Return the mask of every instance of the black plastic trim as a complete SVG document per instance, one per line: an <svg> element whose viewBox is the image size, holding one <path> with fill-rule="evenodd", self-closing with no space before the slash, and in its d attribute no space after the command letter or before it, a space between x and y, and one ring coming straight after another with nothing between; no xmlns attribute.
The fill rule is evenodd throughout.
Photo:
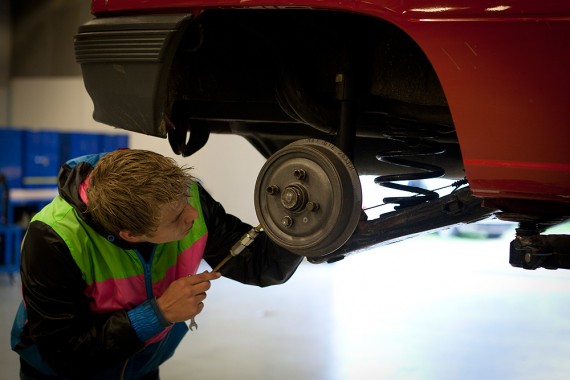
<svg viewBox="0 0 570 380"><path fill-rule="evenodd" d="M167 83L172 61L182 34L192 15L188 14L124 16L94 19L79 27L78 33L75 37L75 47L76 61L81 64L84 84L94 104L93 116L95 120L118 128L155 136L166 137L166 131L162 121L167 106L166 101Z"/></svg>
<svg viewBox="0 0 570 380"><path fill-rule="evenodd" d="M163 56L164 46L167 45L169 36L174 31L162 31L158 30L142 31L135 31L105 32L92 32L78 35L75 42L76 60L79 63L102 62L128 62L132 61L145 62L160 62Z"/></svg>

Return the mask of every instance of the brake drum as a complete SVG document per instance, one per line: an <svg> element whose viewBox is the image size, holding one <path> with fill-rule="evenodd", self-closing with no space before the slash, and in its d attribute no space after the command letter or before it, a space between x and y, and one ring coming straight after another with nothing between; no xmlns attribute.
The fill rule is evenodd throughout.
<svg viewBox="0 0 570 380"><path fill-rule="evenodd" d="M320 257L337 250L348 240L356 228L362 211L362 195L358 174L351 161L338 147L326 141L315 139L305 139L291 143L271 156L263 166L256 181L254 201L257 216L267 235L277 244L296 254L308 257Z"/></svg>

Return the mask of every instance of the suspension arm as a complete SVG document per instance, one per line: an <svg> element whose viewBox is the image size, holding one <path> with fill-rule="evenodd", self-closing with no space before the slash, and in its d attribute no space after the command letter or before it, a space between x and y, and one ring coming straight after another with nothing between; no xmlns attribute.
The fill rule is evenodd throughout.
<svg viewBox="0 0 570 380"><path fill-rule="evenodd" d="M350 254L373 248L377 246L390 244L431 231L436 231L456 224L476 222L492 215L497 210L482 207L482 199L473 196L468 186L435 200L381 215L379 219L360 221L355 231L347 243L337 250L325 256L307 259L313 263L331 262L339 260Z"/></svg>

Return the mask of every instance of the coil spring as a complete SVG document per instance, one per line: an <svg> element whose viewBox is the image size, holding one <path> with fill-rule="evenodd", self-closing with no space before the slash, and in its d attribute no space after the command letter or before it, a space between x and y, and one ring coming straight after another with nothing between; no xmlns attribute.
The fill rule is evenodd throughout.
<svg viewBox="0 0 570 380"><path fill-rule="evenodd" d="M420 170L401 174L377 176L374 180L375 183L384 187L403 191L415 194L411 196L385 197L382 201L387 204L395 204L394 209L399 209L412 206L430 201L439 198L439 194L435 191L415 186L410 185L409 181L413 181L441 177L445 174L445 170L438 166L424 163L408 159L401 157L424 155L434 155L443 153L446 150L438 144L429 142L414 144L408 144L408 148L391 150L379 153L376 157L379 161L410 168ZM409 184L393 183L396 181L408 181Z"/></svg>

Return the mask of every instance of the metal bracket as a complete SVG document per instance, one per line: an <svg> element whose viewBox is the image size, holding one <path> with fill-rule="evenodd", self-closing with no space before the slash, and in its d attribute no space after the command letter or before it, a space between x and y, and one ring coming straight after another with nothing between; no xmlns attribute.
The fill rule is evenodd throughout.
<svg viewBox="0 0 570 380"><path fill-rule="evenodd" d="M532 270L539 268L552 269L570 269L570 236L566 235L546 235L535 234L518 236L510 243L510 256L509 261L512 266Z"/></svg>

